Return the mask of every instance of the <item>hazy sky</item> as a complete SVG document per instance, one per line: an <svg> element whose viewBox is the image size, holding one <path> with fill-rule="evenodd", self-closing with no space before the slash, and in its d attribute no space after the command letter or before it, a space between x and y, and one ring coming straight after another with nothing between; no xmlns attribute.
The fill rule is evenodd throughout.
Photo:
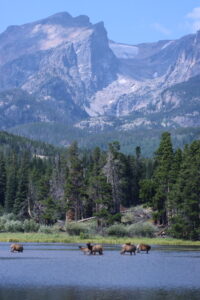
<svg viewBox="0 0 200 300"><path fill-rule="evenodd" d="M108 33L109 38L117 42L135 44L145 42L151 42L166 39L175 39L187 34L194 32L200 28L200 0L0 0L0 32L4 31L9 25L18 25L38 20L46 17L58 12L67 11L73 16L84 14L89 16L92 23L96 23L103 20Z"/></svg>

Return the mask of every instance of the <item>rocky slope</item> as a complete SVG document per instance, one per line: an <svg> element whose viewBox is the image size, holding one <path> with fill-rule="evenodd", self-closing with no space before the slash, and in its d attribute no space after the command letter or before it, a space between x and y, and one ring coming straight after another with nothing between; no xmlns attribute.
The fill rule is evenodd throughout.
<svg viewBox="0 0 200 300"><path fill-rule="evenodd" d="M127 130L135 128L154 128L177 127L200 126L200 91L198 87L200 76L200 32L186 36L178 40L162 41L155 43L132 45L121 44L109 41L103 23L92 24L87 16L73 17L67 13L59 13L48 18L20 26L10 26L0 36L0 128L4 129L27 123L42 122L59 122L91 131L110 129Z"/></svg>

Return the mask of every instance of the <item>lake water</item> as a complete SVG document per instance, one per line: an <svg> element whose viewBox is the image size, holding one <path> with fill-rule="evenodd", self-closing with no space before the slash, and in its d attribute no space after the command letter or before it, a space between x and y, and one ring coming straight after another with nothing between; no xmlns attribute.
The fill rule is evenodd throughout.
<svg viewBox="0 0 200 300"><path fill-rule="evenodd" d="M187 247L183 247L153 246L149 254L144 253L131 256L128 254L124 255L120 255L120 247L105 245L104 255L85 255L78 249L78 245L74 244L52 244L24 243L24 253L13 253L9 252L9 247L10 243L0 243L0 300L13 300L17 299L30 300L75 300L91 300L105 300L110 299L115 300L122 299L163 300L168 299L193 300L200 299L200 247L193 248Z"/></svg>

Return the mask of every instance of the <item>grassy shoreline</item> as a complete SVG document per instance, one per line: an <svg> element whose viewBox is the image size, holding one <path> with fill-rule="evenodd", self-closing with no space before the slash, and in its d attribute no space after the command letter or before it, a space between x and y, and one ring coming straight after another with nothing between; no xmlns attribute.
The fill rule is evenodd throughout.
<svg viewBox="0 0 200 300"><path fill-rule="evenodd" d="M126 242L131 242L135 244L142 242L147 243L153 245L171 245L200 246L200 241L181 240L177 239L169 238L137 238L139 237L134 238L122 237L124 238L112 237L92 236L88 238L82 238L78 236L72 236L65 233L53 233L49 234L41 233L9 233L0 233L0 242L28 242L51 243L86 243L89 241L92 243L113 244L114 245L118 244L122 244Z"/></svg>

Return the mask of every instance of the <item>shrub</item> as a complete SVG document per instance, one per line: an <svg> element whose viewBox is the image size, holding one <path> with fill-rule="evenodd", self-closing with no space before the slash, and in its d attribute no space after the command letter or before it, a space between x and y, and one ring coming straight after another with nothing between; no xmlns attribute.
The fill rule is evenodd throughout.
<svg viewBox="0 0 200 300"><path fill-rule="evenodd" d="M0 231L5 231L5 223L0 217Z"/></svg>
<svg viewBox="0 0 200 300"><path fill-rule="evenodd" d="M137 236L140 237L152 237L154 236L156 231L156 227L153 225L147 222L143 223L139 223L133 224L129 226L128 227L128 235L131 237Z"/></svg>
<svg viewBox="0 0 200 300"><path fill-rule="evenodd" d="M127 227L125 225L121 224L117 224L113 225L109 227L108 227L106 231L108 235L113 236L122 237L127 235Z"/></svg>
<svg viewBox="0 0 200 300"><path fill-rule="evenodd" d="M134 217L133 213L129 212L127 213L123 215L122 214L121 222L125 224L130 224L134 223Z"/></svg>
<svg viewBox="0 0 200 300"><path fill-rule="evenodd" d="M94 221L88 222L84 224L84 226L86 230L89 235L96 234L98 231L97 223L96 220Z"/></svg>
<svg viewBox="0 0 200 300"><path fill-rule="evenodd" d="M80 235L82 233L87 234L89 230L87 225L82 223L83 224L79 223L69 223L68 225L67 223L66 229L68 234L71 235Z"/></svg>
<svg viewBox="0 0 200 300"><path fill-rule="evenodd" d="M41 225L40 226L38 232L48 234L54 233L54 229L53 226Z"/></svg>
<svg viewBox="0 0 200 300"><path fill-rule="evenodd" d="M30 220L26 219L24 222L23 226L24 230L24 232L37 232L40 226L40 225L33 220L31 218Z"/></svg>
<svg viewBox="0 0 200 300"><path fill-rule="evenodd" d="M38 232L43 233L48 233L46 234L55 233L59 233L60 231L60 227L56 224L52 226L48 225L40 225Z"/></svg>
<svg viewBox="0 0 200 300"><path fill-rule="evenodd" d="M5 214L0 217L0 221L5 222L13 220L16 220L16 216L12 213L8 213L10 214Z"/></svg>
<svg viewBox="0 0 200 300"><path fill-rule="evenodd" d="M89 234L81 232L80 231L80 236L79 234L80 239L88 239L89 238Z"/></svg>
<svg viewBox="0 0 200 300"><path fill-rule="evenodd" d="M12 221L7 221L4 226L5 230L5 231L10 232L23 232L23 222L19 221L18 221L10 220Z"/></svg>

